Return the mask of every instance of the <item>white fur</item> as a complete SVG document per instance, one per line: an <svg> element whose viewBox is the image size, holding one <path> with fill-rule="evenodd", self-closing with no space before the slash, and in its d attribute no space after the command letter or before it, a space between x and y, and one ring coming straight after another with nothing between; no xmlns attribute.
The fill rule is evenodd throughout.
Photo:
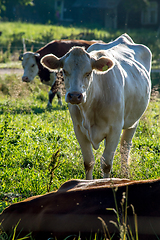
<svg viewBox="0 0 160 240"><path fill-rule="evenodd" d="M58 59L54 56L47 56L41 61L50 67L54 69L58 64L63 67L64 73L64 78L66 90L66 101L69 102L69 109L72 119L76 136L80 145L82 151L86 173L86 179L92 179L92 174L94 163L94 156L92 150L92 146L97 150L100 143L104 139L105 148L101 160L101 165L104 177L108 177L111 169L114 156L120 137L122 130L121 143L120 149L122 169L125 168L126 174L128 170L128 160L133 136L136 130L140 118L146 109L149 102L151 89L150 71L151 69L151 52L146 46L135 44L129 36L124 34L110 44L97 44L93 45L88 49L88 53L81 48L74 48L62 58ZM70 98L71 94L81 96L81 101L76 104L71 104ZM109 67L107 71L100 71L100 66L108 63Z"/></svg>

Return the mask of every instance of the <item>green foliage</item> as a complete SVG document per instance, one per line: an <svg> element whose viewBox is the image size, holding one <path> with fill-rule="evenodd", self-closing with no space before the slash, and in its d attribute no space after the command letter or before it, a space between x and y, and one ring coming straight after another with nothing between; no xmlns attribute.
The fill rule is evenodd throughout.
<svg viewBox="0 0 160 240"><path fill-rule="evenodd" d="M32 0L12 0L12 3L14 7L16 4L25 5L33 5L33 4ZM6 9L7 9L9 4L11 4L10 0L0 0L0 14L3 12L1 11L6 11ZM1 16L0 17L1 19Z"/></svg>
<svg viewBox="0 0 160 240"><path fill-rule="evenodd" d="M51 186L53 181L54 175L54 171L59 165L59 159L58 161L60 154L60 150L58 150L54 153L53 154L51 159L51 163L50 161L48 169L49 173L50 178L49 176L49 182L47 186L47 192L50 192Z"/></svg>
<svg viewBox="0 0 160 240"><path fill-rule="evenodd" d="M11 203L16 202L30 196L46 193L47 190L50 191L58 189L64 182L70 179L85 179L82 155L75 136L70 115L68 111L68 107L63 98L63 107L57 106L57 99L54 100L52 109L46 109L47 97L47 92L36 79L33 84L19 84L19 77L16 75L6 75L4 80L0 78L0 86L2 82L8 89L9 94L6 95L1 92L0 105L0 188L0 212ZM147 110L141 119L134 138L130 156L130 173L131 179L151 179L160 177L160 151L159 106L160 102L156 88L152 93L151 101ZM94 179L102 178L100 164L100 160L103 150L103 143L101 143L99 150L94 151L96 161L93 174ZM113 165L112 176L117 177L121 177L120 162L120 151L118 146ZM9 88L12 82L12 89ZM14 87L18 85L18 90ZM15 93L17 90L20 94Z"/></svg>
<svg viewBox="0 0 160 240"><path fill-rule="evenodd" d="M5 4L5 0L0 0L0 14L1 12L1 11L5 11L6 8Z"/></svg>
<svg viewBox="0 0 160 240"><path fill-rule="evenodd" d="M140 11L141 9L145 9L145 7L149 5L149 1L147 0L134 0L136 1L128 0L122 0L122 4L123 3L126 10L127 11L134 11L132 10L136 11Z"/></svg>

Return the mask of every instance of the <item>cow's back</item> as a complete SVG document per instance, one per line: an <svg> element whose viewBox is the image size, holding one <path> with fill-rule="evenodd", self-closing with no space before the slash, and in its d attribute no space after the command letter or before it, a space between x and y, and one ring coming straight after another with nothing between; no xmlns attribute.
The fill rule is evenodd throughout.
<svg viewBox="0 0 160 240"><path fill-rule="evenodd" d="M86 49L93 44L97 42L98 41L94 41L76 40L54 40L46 45L42 48L36 52L40 54L40 58L41 58L47 54L49 54L51 53L60 58L61 57L67 53L73 46L76 46L85 47L85 49Z"/></svg>
<svg viewBox="0 0 160 240"><path fill-rule="evenodd" d="M112 41L108 43L95 43L90 46L87 50L87 52L95 51L96 49L96 51L100 50L104 50L111 49L111 48L116 46L120 44L132 44L130 43L134 44L133 40L129 37L130 36L126 34L122 34L122 35L113 41Z"/></svg>
<svg viewBox="0 0 160 240"><path fill-rule="evenodd" d="M96 44L91 46L88 50L92 58L97 59L104 56L110 59L114 62L114 67L110 70L102 75L96 74L96 78L99 78L99 83L101 91L101 96L105 95L106 89L110 89L106 96L108 103L110 98L112 101L112 105L119 99L119 103L121 107L117 108L116 114L125 114L120 117L124 120L123 128L129 128L134 127L138 120L142 115L148 105L150 96L151 86L150 74L151 64L151 53L149 49L143 45L132 43L134 42L127 38L123 35L117 39L113 42L108 44ZM103 105L104 99L102 103Z"/></svg>
<svg viewBox="0 0 160 240"><path fill-rule="evenodd" d="M159 224L160 204L159 206L160 196L158 192L160 187L160 179L143 181L132 181L125 179L101 179L90 181L72 180L64 184L57 192L53 192L42 196L38 196L26 199L26 200L12 205L5 209L0 216L1 227L8 233L17 225L16 234L20 233L23 237L31 231L34 239L42 240L50 238L64 239L72 235L78 236L80 234L81 238L91 238L91 232L95 238L95 236L98 232L101 233L104 239L103 225L100 218L104 221L108 228L111 235L114 234L113 239L119 240L119 233L116 235L117 229L113 223L117 221L115 212L107 210L116 208L115 204L116 202L120 214L123 217L121 210L125 206L121 203L124 201L125 191L127 195L127 216L129 220L128 222L134 234L133 207L138 217L138 233L140 239L154 239L155 233L160 237Z"/></svg>
<svg viewBox="0 0 160 240"><path fill-rule="evenodd" d="M149 73L151 69L151 61L152 55L150 49L145 46L141 44L135 44L131 38L126 34L123 34L114 41L106 44L104 43L96 43L90 46L87 50L87 52L97 51L102 50L108 50L108 54L111 55L116 58L117 55L122 56L119 58L118 56L118 61L122 59L123 57L126 61L128 59L135 60L141 64L142 64L142 68L144 66Z"/></svg>

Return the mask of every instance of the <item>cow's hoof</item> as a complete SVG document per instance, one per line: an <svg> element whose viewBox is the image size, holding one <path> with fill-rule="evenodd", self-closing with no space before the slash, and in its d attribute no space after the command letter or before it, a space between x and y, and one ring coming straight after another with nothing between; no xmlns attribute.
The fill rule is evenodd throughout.
<svg viewBox="0 0 160 240"><path fill-rule="evenodd" d="M52 108L52 104L47 104L47 109L51 109Z"/></svg>
<svg viewBox="0 0 160 240"><path fill-rule="evenodd" d="M61 106L62 106L62 101L58 101L58 105Z"/></svg>

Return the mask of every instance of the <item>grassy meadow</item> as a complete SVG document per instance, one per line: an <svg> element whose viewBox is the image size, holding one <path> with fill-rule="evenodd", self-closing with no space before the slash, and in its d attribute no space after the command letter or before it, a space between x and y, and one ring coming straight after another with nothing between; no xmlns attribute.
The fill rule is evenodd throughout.
<svg viewBox="0 0 160 240"><path fill-rule="evenodd" d="M35 51L54 39L82 39L91 40L95 39L97 40L101 40L107 43L108 42L113 40L118 37L125 32L123 29L117 30L98 29L96 28L90 29L83 27L85 26L80 27L76 27L71 25L68 27L53 25L48 25L36 24L17 22L1 22L0 27L0 32L2 33L0 36L0 63L8 62L10 60L15 60L18 58L19 54L23 52L23 45L22 41L24 38L25 42L27 51ZM153 65L155 69L160 66L159 62L160 50L160 32L158 28L158 30L146 29L129 29L126 31L131 37L135 43L145 44L147 46L151 49L153 56Z"/></svg>
<svg viewBox="0 0 160 240"><path fill-rule="evenodd" d="M84 179L85 176L81 151L75 136L70 115L63 96L63 107L57 105L57 98L54 99L52 109L47 109L48 93L49 88L40 83L38 77L31 83L22 83L20 74L6 74L0 76L0 214L6 206L31 196L41 194L58 189L65 181L72 179ZM0 47L1 51L0 62L0 68L15 67L21 68L21 63L15 61L22 49L18 48L22 43L22 36L35 42L26 42L27 50L35 50L37 48L36 41L46 43L53 39L59 39L68 37L79 38L84 32L84 39L101 39L107 41L111 40L123 33L122 31L110 32L95 29L91 30L70 27L66 28L59 26L17 23L3 23L0 27L0 31L2 31ZM134 137L130 157L130 178L135 180L142 179L153 179L160 178L160 108L160 101L158 88L154 87L152 93L150 104L141 119L138 128ZM149 36L145 30L143 34L139 31L129 33L136 42L145 43L153 49L154 63L158 67L158 57L160 53L160 46L159 39L154 37L159 33L152 31ZM102 173L100 167L100 158L103 152L103 143L101 143L100 148L94 152L96 161L93 174L94 179L102 178ZM120 168L120 151L118 145L113 164L112 177L123 177ZM157 73L152 75L153 81L158 82L160 77ZM153 39L157 40L157 45L153 44Z"/></svg>
<svg viewBox="0 0 160 240"><path fill-rule="evenodd" d="M0 171L0 211L13 202L18 201L27 197L39 194L43 194L49 191L58 189L66 180L79 178L84 180L85 176L82 157L80 149L75 136L68 108L63 97L63 107L58 107L56 98L53 100L53 109L47 109L46 106L48 98L47 87L40 83L38 77L30 84L21 82L21 76L13 74L0 77ZM130 160L131 164L130 169L130 179L154 179L160 177L160 142L159 113L160 101L158 96L159 92L154 89L152 95L151 100L147 110L142 117L135 135L131 151ZM100 157L103 151L103 142L98 151L94 151L96 160L93 176L95 178L102 178L100 166ZM113 165L112 176L117 177L122 177L120 169L120 155L118 146Z"/></svg>

